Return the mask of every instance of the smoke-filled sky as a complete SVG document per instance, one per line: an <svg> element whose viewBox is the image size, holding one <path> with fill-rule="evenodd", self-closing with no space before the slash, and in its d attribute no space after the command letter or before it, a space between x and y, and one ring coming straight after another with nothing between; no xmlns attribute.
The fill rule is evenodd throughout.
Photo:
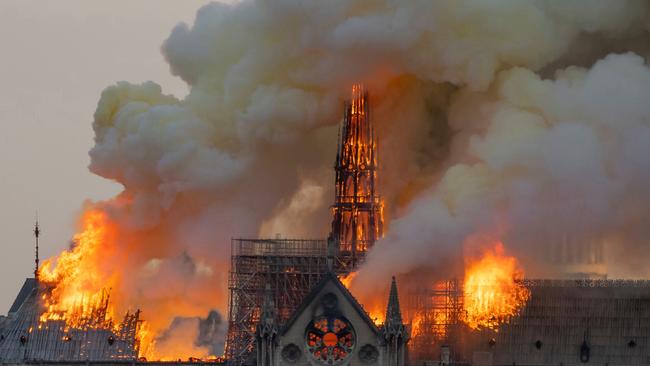
<svg viewBox="0 0 650 366"><path fill-rule="evenodd" d="M45 135L49 148L39 147L51 161L38 183L59 178L51 156L78 142L90 151L90 172L122 186L111 199L97 180L53 182L39 192L43 197L61 199L66 189L81 197L96 198L85 210L102 210L117 229L106 249L84 258L83 268L111 281L118 307L139 306L154 316L153 327L160 331L176 317L194 317L225 308L229 239L234 236L272 236L325 237L328 229L328 206L331 201L336 129L351 84L360 80L369 87L379 141L380 187L387 206L387 236L374 247L355 284L388 284L388 276L424 269L445 277L458 275L463 255L503 240L506 251L517 257L528 275L560 277L570 272L608 271L612 277L647 277L650 273L648 220L650 216L650 42L650 13L648 1L483 1L279 0L207 5L199 10L195 21L169 28L167 35L141 47L162 46L162 55L176 81L144 71L123 71L120 84L111 80L82 98L61 98L67 107L87 111L72 129L85 131L83 137ZM111 42L96 41L120 62L141 58L141 50L116 51ZM2 224L27 228L29 220L12 216ZM75 72L80 68L61 64L52 73ZM72 213L59 211L50 215L71 221ZM127 39L140 34L117 26ZM19 172L31 165L13 162L11 166ZM179 92L178 79L187 84L189 93ZM103 68L86 61L82 65L94 71ZM16 159L17 146L3 155ZM51 62L51 58L41 57L33 65ZM21 87L35 90L21 78ZM91 118L89 105L98 106ZM67 90L65 81L55 90ZM84 48L72 41L76 52Z"/></svg>
<svg viewBox="0 0 650 366"><path fill-rule="evenodd" d="M121 80L141 81L156 80L167 92L182 95L188 92L186 84L169 74L169 66L161 56L160 46L177 22L193 20L197 9L208 1L204 0L85 1L81 0L39 1L3 0L0 4L0 168L0 274L0 313L6 313L25 277L33 275L33 240L31 232L36 210L39 214L42 228L41 257L50 257L66 247L76 228L75 223L84 200L109 198L120 190L118 185L88 172L89 158L87 152L93 146L92 117L100 93L106 86Z"/></svg>

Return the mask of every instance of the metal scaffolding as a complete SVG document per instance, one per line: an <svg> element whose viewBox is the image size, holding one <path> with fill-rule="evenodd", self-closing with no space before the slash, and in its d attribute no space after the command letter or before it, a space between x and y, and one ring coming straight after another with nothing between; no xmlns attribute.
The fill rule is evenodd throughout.
<svg viewBox="0 0 650 366"><path fill-rule="evenodd" d="M270 285L278 312L278 321L282 324L288 320L314 285L318 283L327 270L328 243L324 240L266 239L233 239L231 245L232 256L229 283L229 327L225 353L230 365L242 365L252 353L255 341L254 335L264 297L266 284Z"/></svg>
<svg viewBox="0 0 650 366"><path fill-rule="evenodd" d="M412 328L412 338L409 345L410 356L415 359L440 359L440 345L459 343L462 308L462 291L457 280L446 280L437 282L429 286L418 286L407 292L406 311L410 319Z"/></svg>

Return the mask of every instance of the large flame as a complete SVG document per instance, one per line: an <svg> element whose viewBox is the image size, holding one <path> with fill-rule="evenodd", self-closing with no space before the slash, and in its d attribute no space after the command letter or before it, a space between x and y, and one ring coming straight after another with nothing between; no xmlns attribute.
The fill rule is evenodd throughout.
<svg viewBox="0 0 650 366"><path fill-rule="evenodd" d="M116 312L110 300L110 290L118 286L119 278L117 274L107 275L99 269L103 259L113 255L116 227L102 210L92 208L85 211L81 218L81 231L73 237L72 247L55 257L45 260L39 270L39 280L42 284L41 300L44 308L39 320L42 325L51 320L64 320L67 327L80 328L91 327L109 329L119 331L120 323L116 317ZM152 336L144 322L138 322L136 339L140 349L148 353L153 347Z"/></svg>
<svg viewBox="0 0 650 366"><path fill-rule="evenodd" d="M523 273L519 266L518 261L514 257L505 255L503 244L499 242L492 249L488 250L479 260L468 260L466 264L464 284L464 320L469 327L475 329L489 328L497 331L500 324L508 321L511 317L516 316L525 305L530 295L530 291L516 280L523 278Z"/></svg>
<svg viewBox="0 0 650 366"><path fill-rule="evenodd" d="M44 310L40 318L40 326L46 325L47 321L65 321L65 325L70 328L97 328L106 329L121 333L122 319L133 317L134 309L116 308L114 304L125 307L124 294L120 292L124 274L114 269L115 263L122 263L128 259L128 255L116 245L121 229L101 208L88 207L80 218L80 230L73 238L71 247L55 257L45 260L39 270L39 279L42 288L41 299ZM206 356L200 361L215 362L221 359L207 354L205 350L182 343L172 350L157 346L160 329L154 329L153 324L138 319L136 330L136 348L139 356L151 360L199 359L191 356ZM153 317L157 314L143 314Z"/></svg>
<svg viewBox="0 0 650 366"><path fill-rule="evenodd" d="M41 317L41 322L49 319L73 321L81 316L89 315L92 310L107 300L108 290L114 286L117 280L116 276L106 278L95 265L100 255L109 255L106 251L110 249L110 245L105 244L111 242L112 234L112 228L104 212L92 209L85 212L82 217L82 231L73 237L73 246L56 257L45 260L39 271L39 279L50 289L42 295L46 310ZM113 306L107 306L107 318L113 318L114 312Z"/></svg>

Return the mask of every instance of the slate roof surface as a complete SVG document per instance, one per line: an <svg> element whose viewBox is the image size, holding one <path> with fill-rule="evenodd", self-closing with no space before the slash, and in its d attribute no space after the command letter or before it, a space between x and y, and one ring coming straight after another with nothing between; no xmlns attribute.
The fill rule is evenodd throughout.
<svg viewBox="0 0 650 366"><path fill-rule="evenodd" d="M16 313L20 308L34 288L36 283L35 278L26 278L25 281L18 294L9 311L9 313Z"/></svg>

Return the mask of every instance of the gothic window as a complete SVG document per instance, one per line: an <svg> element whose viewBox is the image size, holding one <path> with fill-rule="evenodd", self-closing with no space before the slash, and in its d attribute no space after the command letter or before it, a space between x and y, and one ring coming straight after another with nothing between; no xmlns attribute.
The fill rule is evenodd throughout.
<svg viewBox="0 0 650 366"><path fill-rule="evenodd" d="M346 319L336 316L322 316L313 320L307 328L306 335L306 346L307 352L313 360L322 365L340 365L350 357L354 348L356 340L354 330L351 325Z"/></svg>

